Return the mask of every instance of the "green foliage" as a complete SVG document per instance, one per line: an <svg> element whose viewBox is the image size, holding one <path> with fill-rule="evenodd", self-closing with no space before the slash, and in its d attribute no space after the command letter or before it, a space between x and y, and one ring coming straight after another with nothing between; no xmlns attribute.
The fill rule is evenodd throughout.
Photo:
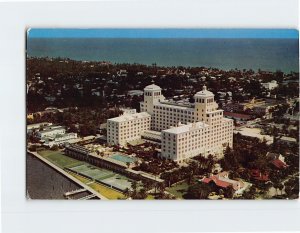
<svg viewBox="0 0 300 233"><path fill-rule="evenodd" d="M207 199L208 195L214 190L207 184L203 183L199 183L189 187L189 188L186 195L184 197L187 199Z"/></svg>

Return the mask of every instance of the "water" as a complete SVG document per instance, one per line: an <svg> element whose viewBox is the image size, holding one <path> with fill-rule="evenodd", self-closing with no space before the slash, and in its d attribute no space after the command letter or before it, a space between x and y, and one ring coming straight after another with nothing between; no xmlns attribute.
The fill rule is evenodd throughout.
<svg viewBox="0 0 300 233"><path fill-rule="evenodd" d="M299 47L297 39L177 39L128 39L116 38L112 39L104 38L91 38L87 39L79 38L66 39L58 38L32 38L28 39L27 50L29 56L44 57L62 57L76 60L97 61L109 61L113 63L137 63L150 65L154 63L161 66L197 66L214 67L226 70L238 68L239 69L246 69L274 71L279 70L286 72L294 71L298 72L299 68Z"/></svg>
<svg viewBox="0 0 300 233"><path fill-rule="evenodd" d="M27 153L26 160L26 181L27 193L31 199L66 199L63 195L65 193L77 189L81 189L82 187L71 181L64 176L59 173L55 170L45 164L38 159L31 155ZM84 194L78 194L75 198L80 198Z"/></svg>

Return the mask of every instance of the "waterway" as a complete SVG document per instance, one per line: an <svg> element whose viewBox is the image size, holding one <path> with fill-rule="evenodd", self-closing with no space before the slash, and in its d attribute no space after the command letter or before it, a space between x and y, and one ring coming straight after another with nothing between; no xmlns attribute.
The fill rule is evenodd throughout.
<svg viewBox="0 0 300 233"><path fill-rule="evenodd" d="M26 162L26 176L27 198L34 199L67 199L64 197L64 193L77 189L81 189L82 187L67 178L35 157L27 153ZM81 197L87 195L87 192L76 195L76 199Z"/></svg>

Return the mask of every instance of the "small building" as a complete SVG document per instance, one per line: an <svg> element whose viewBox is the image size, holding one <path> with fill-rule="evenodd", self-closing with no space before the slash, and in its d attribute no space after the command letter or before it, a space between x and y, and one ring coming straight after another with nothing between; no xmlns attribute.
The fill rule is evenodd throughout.
<svg viewBox="0 0 300 233"><path fill-rule="evenodd" d="M41 128L41 127L50 126L52 125L52 123L46 122L43 122L39 123L27 125L27 133L30 134L34 131L32 130L37 130Z"/></svg>
<svg viewBox="0 0 300 233"><path fill-rule="evenodd" d="M75 133L68 133L64 134L57 134L54 136L44 137L43 140L45 141L44 145L51 147L55 145L62 145L68 142L72 142L75 139L77 139L77 134Z"/></svg>
<svg viewBox="0 0 300 233"><path fill-rule="evenodd" d="M252 119L253 119L255 118L251 115L245 114L236 113L232 112L224 112L224 117L228 118L229 119L233 119L237 121L245 122L248 121Z"/></svg>
<svg viewBox="0 0 300 233"><path fill-rule="evenodd" d="M244 182L241 180L234 180L229 178L229 173L225 171L216 175L212 175L208 178L206 177L202 179L202 182L208 184L212 182L213 183L217 186L221 188L229 188L231 187L235 192L235 194L241 194L251 184Z"/></svg>
<svg viewBox="0 0 300 233"><path fill-rule="evenodd" d="M250 170L250 176L254 179L260 181L265 182L269 181L269 173L265 171L265 172L260 171L259 169L254 169Z"/></svg>
<svg viewBox="0 0 300 233"><path fill-rule="evenodd" d="M279 142L281 143L285 143L290 145L294 144L298 143L297 142L296 138L289 137L285 136L281 136L283 137L279 138Z"/></svg>
<svg viewBox="0 0 300 233"><path fill-rule="evenodd" d="M143 96L144 92L141 90L131 90L127 92L128 95L133 97L134 96Z"/></svg>
<svg viewBox="0 0 300 233"><path fill-rule="evenodd" d="M263 83L261 83L262 86L268 90L272 90L276 88L277 86L278 88L278 84L276 80L272 80L271 82Z"/></svg>
<svg viewBox="0 0 300 233"><path fill-rule="evenodd" d="M49 126L47 127L42 130L37 132L37 136L39 139L43 139L45 137L53 137L59 134L65 134L66 130L65 127L61 126Z"/></svg>
<svg viewBox="0 0 300 233"><path fill-rule="evenodd" d="M285 159L283 155L279 154L280 153L267 152L266 157L272 160L279 160L283 162L284 163L285 163Z"/></svg>
<svg viewBox="0 0 300 233"><path fill-rule="evenodd" d="M289 166L285 163L285 159L281 154L270 152L269 151L266 155L267 158L271 159L270 163L276 168L279 169L283 169Z"/></svg>

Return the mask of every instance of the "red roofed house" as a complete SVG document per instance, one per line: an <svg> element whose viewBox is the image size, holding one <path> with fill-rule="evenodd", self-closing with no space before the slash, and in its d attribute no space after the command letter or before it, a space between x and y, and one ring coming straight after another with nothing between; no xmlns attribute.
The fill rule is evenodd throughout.
<svg viewBox="0 0 300 233"><path fill-rule="evenodd" d="M283 169L289 166L284 162L280 161L282 160L276 159L270 162L275 166L275 167L279 169Z"/></svg>
<svg viewBox="0 0 300 233"><path fill-rule="evenodd" d="M268 172L264 172L264 173L262 172L258 169L254 169L250 170L250 175L255 179L261 181L269 181L269 176Z"/></svg>
<svg viewBox="0 0 300 233"><path fill-rule="evenodd" d="M243 121L243 122L253 119L253 116L251 115L237 113L231 112L224 112L223 115L224 113L224 117L231 119L234 119L238 121Z"/></svg>
<svg viewBox="0 0 300 233"><path fill-rule="evenodd" d="M245 183L241 181L237 181L235 180L229 179L228 175L229 173L225 171L216 175L212 175L208 178L206 177L202 179L202 182L207 183L214 182L218 187L225 188L231 187L236 191L240 190L240 189L244 188L245 184Z"/></svg>
<svg viewBox="0 0 300 233"><path fill-rule="evenodd" d="M285 163L285 159L281 154L269 152L266 155L266 157L271 159L271 163L277 168L279 169L283 169L289 166Z"/></svg>

